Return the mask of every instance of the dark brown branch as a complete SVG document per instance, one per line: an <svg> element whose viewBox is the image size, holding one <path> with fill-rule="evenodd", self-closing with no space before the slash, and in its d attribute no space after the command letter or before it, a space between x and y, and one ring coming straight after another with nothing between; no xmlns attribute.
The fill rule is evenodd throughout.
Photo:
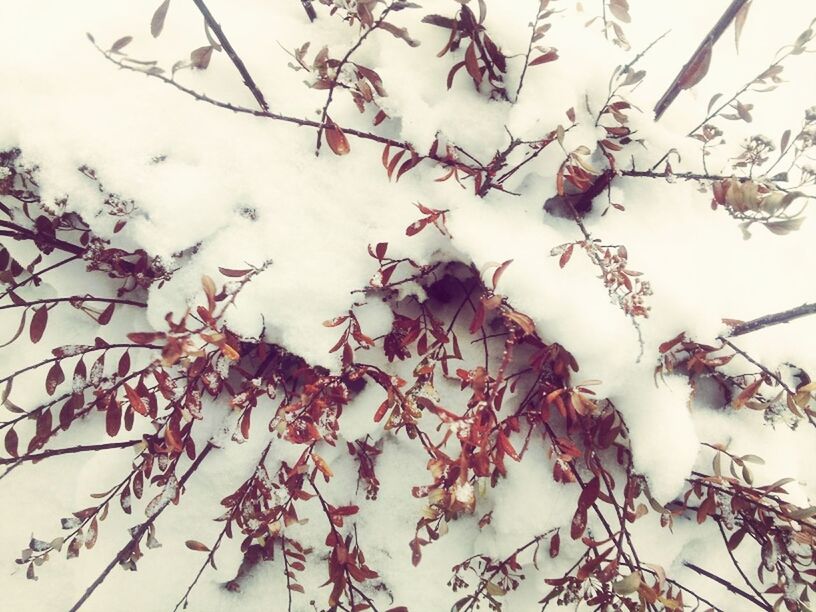
<svg viewBox="0 0 816 612"><path fill-rule="evenodd" d="M301 3L310 21L310 22L314 22L317 17L314 7L312 5L312 0L301 0Z"/></svg>
<svg viewBox="0 0 816 612"><path fill-rule="evenodd" d="M85 591L78 601L70 608L69 612L77 612L94 592L104 581L116 565L125 559L132 549L142 538L151 526L161 514L170 504L170 499L143 523L131 531L132 536ZM212 450L217 447L208 443L180 478L177 485L180 492L183 488L186 482Z"/></svg>
<svg viewBox="0 0 816 612"><path fill-rule="evenodd" d="M47 458L61 455L112 449L118 449L130 447L142 442L142 438L138 439L92 445L81 445L72 447L56 449L50 449L39 453L35 453L9 458L0 458L0 465L15 464L30 461L38 461Z"/></svg>
<svg viewBox="0 0 816 612"><path fill-rule="evenodd" d="M111 304L116 304L129 305L144 308L148 307L146 303L126 299L94 297L71 296L69 297L46 298L28 301L18 304L8 304L0 306L0 310L2 310L25 307L26 308L42 304L53 304L67 302L75 303L96 302Z"/></svg>
<svg viewBox="0 0 816 612"><path fill-rule="evenodd" d="M193 0L193 1L203 16L207 25L213 33L240 74L244 83L251 93L261 108L265 111L269 110L268 104L260 90L246 68L245 64L230 43L221 27L215 19L203 0Z"/></svg>
<svg viewBox="0 0 816 612"><path fill-rule="evenodd" d="M79 255L72 255L72 256L39 270L32 271L29 277L25 279L12 284L6 288L4 292L0 296L1 299L7 296L9 292L32 282L48 272L64 265L80 259Z"/></svg>
<svg viewBox="0 0 816 612"><path fill-rule="evenodd" d="M703 173L684 172L678 173L658 172L651 170L646 171L630 170L622 170L618 173L622 176L638 178L669 179L696 180L706 181L733 180L744 182L751 180L749 177L745 177L718 175Z"/></svg>
<svg viewBox="0 0 816 612"><path fill-rule="evenodd" d="M816 313L816 303L807 303L800 306L784 311L759 317L755 319L735 325L727 336L738 336L754 332L764 328L780 324L787 323L793 320Z"/></svg>
<svg viewBox="0 0 816 612"><path fill-rule="evenodd" d="M12 231L0 231L0 235L7 236L17 240L31 240L35 242L40 242L81 257L85 252L85 248L50 236L43 235L8 221L0 221L0 227L7 228Z"/></svg>
<svg viewBox="0 0 816 612"><path fill-rule="evenodd" d="M772 608L763 602L757 599L752 595L743 590L724 579L690 562L685 562L682 564L695 572L721 585L731 592L749 601L759 608L765 610L771 610Z"/></svg>
<svg viewBox="0 0 816 612"><path fill-rule="evenodd" d="M680 92L686 88L687 79L694 66L703 63L706 54L710 54L714 45L735 18L738 13L749 0L733 0L711 30L701 42L688 61L678 73L669 87L654 108L655 120L659 120Z"/></svg>
<svg viewBox="0 0 816 612"><path fill-rule="evenodd" d="M751 589L758 599L765 603L770 610L770 606L761 593L749 579L739 564L732 550L728 545L728 537L722 525L722 521L718 518L713 518L717 524L727 551L735 568L741 576L748 587Z"/></svg>
<svg viewBox="0 0 816 612"><path fill-rule="evenodd" d="M309 119L289 116L269 111L257 110L214 99L206 95L191 89L162 74L148 72L141 68L135 67L114 58L109 54L97 46L97 48L104 57L121 68L142 74L159 80L189 95L195 99L236 113L252 115L258 117L271 119L303 127L318 128L326 128L331 126ZM412 144L380 136L376 134L355 129L338 126L344 134L405 150L413 151ZM443 163L451 163L447 159L437 155L418 155L422 159L430 159Z"/></svg>
<svg viewBox="0 0 816 612"><path fill-rule="evenodd" d="M103 346L89 346L80 351L70 355L48 358L36 363L20 369L0 379L0 384L3 384L24 373L61 360L79 356L98 351L105 351L118 348L151 349L161 349L161 346L149 344L123 343L116 343L114 344L107 344Z"/></svg>

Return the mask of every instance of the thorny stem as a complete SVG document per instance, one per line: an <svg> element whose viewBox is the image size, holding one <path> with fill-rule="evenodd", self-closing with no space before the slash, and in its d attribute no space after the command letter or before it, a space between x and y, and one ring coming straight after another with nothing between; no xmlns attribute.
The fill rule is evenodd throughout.
<svg viewBox="0 0 816 612"><path fill-rule="evenodd" d="M156 512L140 525L132 531L132 536L85 591L78 601L70 608L69 612L77 612L94 592L104 581L117 564L125 559L131 551L132 547L138 543L150 527L168 506L170 503L168 499L165 504L159 507ZM216 448L212 443L208 443L188 468L178 481L178 490L181 491L188 479L198 468L211 451Z"/></svg>
<svg viewBox="0 0 816 612"><path fill-rule="evenodd" d="M193 0L193 1L203 16L207 25L221 45L233 64L240 74L244 83L255 99L262 110L268 111L269 107L262 93L246 68L245 64L232 46L221 27L215 19L203 0Z"/></svg>

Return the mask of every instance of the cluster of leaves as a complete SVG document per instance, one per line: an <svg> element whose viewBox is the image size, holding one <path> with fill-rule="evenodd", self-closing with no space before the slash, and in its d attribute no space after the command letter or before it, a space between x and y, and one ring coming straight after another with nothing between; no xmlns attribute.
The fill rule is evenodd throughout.
<svg viewBox="0 0 816 612"><path fill-rule="evenodd" d="M719 344L714 346L693 341L683 333L660 345L661 359L655 374L662 376L673 372L688 376L694 388L703 385L719 394L721 407L738 410L746 408L762 412L768 419L788 421L794 427L803 419L816 426L816 407L813 402L816 385L807 372L791 364L785 364L774 372L752 358L726 337L719 337ZM752 370L745 372L736 367L737 363L747 363Z"/></svg>

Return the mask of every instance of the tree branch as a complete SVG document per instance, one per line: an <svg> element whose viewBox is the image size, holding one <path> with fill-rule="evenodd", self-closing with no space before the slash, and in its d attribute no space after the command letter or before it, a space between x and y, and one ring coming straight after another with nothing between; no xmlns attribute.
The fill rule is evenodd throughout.
<svg viewBox="0 0 816 612"><path fill-rule="evenodd" d="M87 589L75 604L70 608L69 612L77 612L93 593L104 581L116 565L125 558L131 551L132 547L138 543L153 523L170 504L170 499L141 524L132 530L131 537ZM178 490L181 491L189 477L195 472L206 457L216 447L209 442L188 468L178 481Z"/></svg>
<svg viewBox="0 0 816 612"><path fill-rule="evenodd" d="M47 458L61 455L112 449L119 449L134 446L142 441L142 438L124 441L114 442L92 445L81 445L72 447L56 449L50 449L39 453L35 453L9 458L0 458L0 465L15 464L30 461L38 461Z"/></svg>
<svg viewBox="0 0 816 612"><path fill-rule="evenodd" d="M759 317L755 319L735 325L727 335L733 337L751 333L770 326L786 323L799 318L816 313L816 303L807 303L800 306L784 311Z"/></svg>
<svg viewBox="0 0 816 612"><path fill-rule="evenodd" d="M704 60L706 54L710 54L713 46L732 22L743 6L751 0L733 0L711 30L701 42L688 61L678 73L669 87L657 103L654 109L655 115L655 121L658 121L680 92L687 87L687 78L696 65L700 65Z"/></svg>
<svg viewBox="0 0 816 612"><path fill-rule="evenodd" d="M209 27L240 74L244 83L255 99L262 110L268 111L269 107L261 91L249 73L244 63L227 38L223 30L207 7L203 0L193 0L193 1L203 16L208 27Z"/></svg>
<svg viewBox="0 0 816 612"><path fill-rule="evenodd" d="M684 566L701 575L708 578L724 587L731 592L742 597L761 609L766 610L771 610L772 608L763 602L757 599L752 595L743 590L724 579L690 562L683 562Z"/></svg>
<svg viewBox="0 0 816 612"><path fill-rule="evenodd" d="M335 69L335 75L329 88L326 102L322 110L320 125L318 128L315 153L318 157L321 146L322 134L328 118L328 110L333 98L334 89L338 86L338 80L341 74L342 70L349 61L352 54L358 50L370 33L379 28L392 9L393 5L388 5L383 11L379 18L364 32L353 46L348 50Z"/></svg>

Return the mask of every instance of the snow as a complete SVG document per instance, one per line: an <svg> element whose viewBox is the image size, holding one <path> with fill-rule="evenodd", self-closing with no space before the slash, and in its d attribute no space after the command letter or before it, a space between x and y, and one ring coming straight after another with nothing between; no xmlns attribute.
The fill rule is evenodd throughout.
<svg viewBox="0 0 816 612"><path fill-rule="evenodd" d="M342 352L328 353L342 331L322 324L353 309L364 333L375 339L390 331L394 315L388 302L362 292L378 268L365 246L387 241L389 258L409 258L419 265L457 260L478 270L512 259L496 289L516 310L530 315L542 340L561 343L581 365L575 380L600 379L594 391L613 402L626 421L635 468L661 505L679 497L693 469L709 470L711 455L700 442L727 444L730 452L760 454L767 463L752 467L759 483L791 475L790 499L804 507L814 502L812 428L770 424L749 410L733 411L693 398L687 377L654 379L658 345L683 331L698 342L712 343L726 331L722 318L746 320L813 300L816 224L810 214L799 230L783 237L753 226L751 239L692 182L617 177L608 195L627 210L605 209L603 194L583 223L604 244L627 245L630 267L652 283L649 317L633 323L610 298L592 262L579 247L563 269L551 250L584 238L574 222L543 211L565 151L554 142L505 185L519 197L495 191L480 199L454 181L436 182L445 169L424 163L395 182L380 165L381 145L352 137L350 155L314 154L315 130L215 108L154 79L116 68L84 38L89 31L104 49L126 33L135 36L126 52L168 66L204 41L193 3L172 3L163 35L154 41L148 25L156 3L6 1L0 10L0 80L7 85L0 99L0 150L19 146L26 164L35 166L43 200L79 213L99 236L111 238L116 220L102 203L108 191L135 201L135 211L115 240L124 248L142 248L174 270L170 281L149 289L145 314L101 330L80 312L52 312L48 332L39 346L17 344L0 352L1 375L49 356L47 346L63 345L67 362L95 335L165 329L168 312L178 317L204 300L201 278L223 268L266 267L240 291L224 322L239 338L278 344L309 362L339 372ZM386 32L374 32L353 59L377 70L389 95L379 100L390 117L377 132L426 151L436 139L457 145L484 164L513 137L533 140L570 123L565 112L573 107L577 124L563 138L566 152L604 136L594 124L613 70L671 29L638 64L648 75L627 97L644 112L628 111L633 127L644 141L622 165L646 169L676 146L675 170L703 171L697 141L679 138L702 119L712 94L737 90L773 59L777 49L795 38L812 16L811 2L753 3L737 56L730 29L717 46L707 78L679 97L658 124L649 111L727 1L697 0L666 10L665 3L631 0L630 51L622 51L585 24L594 14L589 2L565 4L542 43L559 49L559 61L529 68L518 102L488 100L461 69L448 92L446 76L465 49L437 58L447 39L444 29L420 22L425 13L449 14L453 3L434 0L394 16L422 44L414 49ZM546 568L564 571L581 551L567 539L579 489L553 482L546 446L534 446L494 489L464 484L455 490L460 503L476 499L477 513L452 522L442 540L424 548L422 564L412 567L408 544L427 501L411 497L411 486L428 484L427 459L418 443L388 433L372 418L383 397L371 382L343 411L337 448L319 448L338 476L327 486L335 501L360 504L357 527L368 561L390 588L394 603L416 610L448 610L457 597L446 585L451 567L476 552L502 558L531 538L560 526L564 553ZM183 547L188 538L210 543L220 530L218 501L253 473L264 440L232 441L239 414L206 402L199 449L209 440L218 448L185 490L179 510L168 504L176 492L169 484L155 506L162 550L148 550L135 577L116 570L85 609L109 610L126 595L132 608L162 609L179 597L205 556ZM311 40L310 59L325 43L336 58L358 40L355 31L323 12L313 25L306 22L300 3L211 0L210 4L276 112L318 120L326 92L307 88L285 52ZM40 538L57 531L58 519L88 505L87 492L106 490L130 464L129 451L108 451L99 457L65 456L15 470L0 481L0 488L17 501L0 510L0 551L22 549L32 531ZM69 607L139 519L110 517L95 549L69 562L55 558L39 569L39 582L28 581L8 553L0 562L0 585L14 609L50 610ZM780 89L751 95L753 123L720 122L729 140L705 161L711 172L729 173L740 141L760 131L777 144L785 129L796 129L813 101L812 54L789 57ZM670 536L653 513L632 525L642 555L702 591L711 587L681 565L685 559L708 558L707 569L734 573L714 530L679 520ZM241 560L236 545L219 550L218 570L207 573L191 598L191 610L264 609L286 597L280 572L263 563L238 596L221 589ZM737 338L734 343L771 369L789 362L816 373L816 358L806 338L816 337L816 316ZM485 26L511 60L507 75L512 100L536 3L491 4ZM179 83L249 108L255 103L224 54L216 54L208 71L178 73ZM382 486L377 500L359 500L355 467L344 444L368 436L385 441L376 469ZM421 216L414 203L445 210L450 239L431 227L409 238L404 229ZM329 114L337 124L369 130L374 113L359 114L347 96L338 95ZM84 276L79 263L49 278L39 295L73 295ZM34 406L45 399L41 380L29 374L14 383L15 402ZM313 509L296 537L322 551L324 517ZM313 559L313 578L303 578L308 594L321 601L325 570ZM267 465L295 460L300 450L276 440ZM460 415L462 395L438 383L441 405ZM523 610L539 597L531 576L512 601ZM413 282L400 285L395 300L425 299L425 288ZM84 425L65 434L64 445L81 444L95 429ZM724 590L715 596L727 610L745 603ZM105 192L76 170L83 163L95 169ZM383 363L391 374L411 379L406 365ZM745 372L746 363L736 358L724 371ZM3 328L15 329L18 319L3 312ZM477 517L492 510L492 522L480 529ZM259 416L252 431L267 434Z"/></svg>

